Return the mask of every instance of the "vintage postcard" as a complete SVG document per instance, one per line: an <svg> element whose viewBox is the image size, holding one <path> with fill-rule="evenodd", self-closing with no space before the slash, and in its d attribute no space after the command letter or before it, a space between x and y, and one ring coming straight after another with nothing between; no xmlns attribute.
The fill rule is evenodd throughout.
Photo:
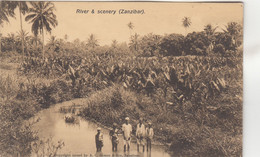
<svg viewBox="0 0 260 157"><path fill-rule="evenodd" d="M182 156L219 157L242 156L243 63L243 3L186 3L164 2L100 2L0 1L0 108L0 157L7 157L92 157L96 156L111 157L177 157Z"/></svg>

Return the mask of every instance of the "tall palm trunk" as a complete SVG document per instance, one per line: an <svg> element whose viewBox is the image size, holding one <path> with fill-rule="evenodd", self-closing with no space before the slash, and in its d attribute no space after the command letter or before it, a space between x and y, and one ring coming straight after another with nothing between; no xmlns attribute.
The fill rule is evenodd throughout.
<svg viewBox="0 0 260 157"><path fill-rule="evenodd" d="M2 49L1 50L2 46L1 47L2 43L2 34L0 32L0 54L3 52L1 51Z"/></svg>
<svg viewBox="0 0 260 157"><path fill-rule="evenodd" d="M42 27L42 50L43 58L45 53L44 46L44 29Z"/></svg>
<svg viewBox="0 0 260 157"><path fill-rule="evenodd" d="M42 49L43 59L44 57L44 52L45 54L44 49L44 32L43 23L43 19L41 17L42 26L41 30L42 28Z"/></svg>
<svg viewBox="0 0 260 157"><path fill-rule="evenodd" d="M24 59L24 33L23 35L24 31L23 33L22 21L22 17L21 8L21 4L22 3L18 2L19 3L19 7L20 19L21 32L22 38L22 62Z"/></svg>

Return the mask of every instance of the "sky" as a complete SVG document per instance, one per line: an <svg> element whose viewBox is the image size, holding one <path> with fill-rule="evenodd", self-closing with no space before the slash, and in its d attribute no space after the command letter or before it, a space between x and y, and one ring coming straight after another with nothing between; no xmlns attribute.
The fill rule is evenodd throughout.
<svg viewBox="0 0 260 157"><path fill-rule="evenodd" d="M100 45L111 44L112 40L116 40L119 42L129 42L130 34L136 33L142 35L150 33L161 35L173 33L184 34L195 31L202 31L205 25L210 24L214 26L218 26L218 31L222 30L228 22L234 22L243 23L243 3L182 3L160 2L54 2L56 9L55 13L59 24L52 30L51 34L45 34L45 41L48 41L51 35L55 36L58 38L64 38L65 34L69 35L67 40L72 41L78 38L82 41L87 41L90 34L94 34L99 41ZM20 29L20 21L18 12L18 8L16 11L16 19L10 18L10 23L5 23L2 30L1 30L4 36L10 33L17 33ZM140 10L144 10L144 14L118 14L118 9L134 10L132 9ZM182 19L188 16L191 20L191 26L186 30L182 25ZM115 15L107 14L97 14L97 10L116 10ZM23 20L23 28L31 34L31 24ZM90 10L88 14L84 14L76 13L77 9L86 10ZM134 28L131 33L127 25L130 21L134 24ZM90 13L93 8L95 10L95 14Z"/></svg>

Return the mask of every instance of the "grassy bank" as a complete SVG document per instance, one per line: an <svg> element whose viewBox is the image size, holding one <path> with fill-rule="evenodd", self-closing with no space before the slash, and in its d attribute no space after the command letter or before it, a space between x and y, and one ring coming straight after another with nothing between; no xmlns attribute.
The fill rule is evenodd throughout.
<svg viewBox="0 0 260 157"><path fill-rule="evenodd" d="M131 123L135 125L140 116L147 120L151 120L155 131L155 136L156 140L170 145L169 150L177 156L239 156L242 151L242 58L236 57L202 57L194 56L166 57L162 58L154 57L149 58L141 57L114 58L109 56L93 56L87 59L79 57L72 61L71 58L52 58L45 62L34 60L30 60L23 66L28 68L25 72L26 74L38 72L38 75L49 77L57 75L64 78L65 84L60 87L67 87L61 90L60 94L57 94L59 90L51 90L51 97L56 98L56 94L61 96L66 93L74 98L79 97L87 97L86 103L82 110L81 115L83 117L92 119L107 126L111 126L113 122L117 122L120 126L127 115L131 118ZM35 67L29 68L33 61ZM58 84L54 84L53 87L59 86Z"/></svg>
<svg viewBox="0 0 260 157"><path fill-rule="evenodd" d="M46 155L48 156L53 154L62 147L63 143L61 142L56 145L52 143L51 139L43 140L38 138L37 132L33 131L32 128L33 124L38 122L37 120L33 121L27 121L32 117L38 112L43 109L49 106L58 101L59 97L55 96L56 99L49 99L51 98L46 91L52 91L53 89L51 81L49 80L31 77L28 77L17 75L17 68L19 64L19 59L15 61L15 58L19 58L19 56L9 58L1 59L0 68L1 73L0 80L0 119L1 123L0 132L0 155L9 157L10 156L30 156L34 153L34 156Z"/></svg>
<svg viewBox="0 0 260 157"><path fill-rule="evenodd" d="M203 111L198 111L194 114L187 112L188 109L185 109L186 113L179 110L179 106L175 104L171 105L164 104L158 105L156 102L156 98L152 98L145 95L135 93L126 89L119 85L115 85L95 93L86 100L80 116L84 117L87 119L93 119L111 128L113 122L115 122L121 126L126 116L129 116L131 120L130 123L133 124L134 130L139 118L140 117L144 118L145 122L152 121L155 132L155 141L170 145L169 150L178 156L186 155L187 156L209 156L229 156L230 153L235 156L241 153L241 140L242 136L241 127L241 113L242 108L241 104L233 104L229 105L226 98L219 100L222 104L214 104L214 107L208 106L206 111L202 112ZM185 107L191 108L192 104L187 102Z"/></svg>
<svg viewBox="0 0 260 157"><path fill-rule="evenodd" d="M140 117L144 118L145 122L152 121L155 133L155 140L169 145L169 150L177 156L240 156L242 148L242 58L227 57L202 57L192 56L153 58L138 57L114 58L111 61L111 56L93 56L87 60L79 57L74 59L63 57L50 58L47 60L41 60L41 58L29 58L20 65L19 72L23 73L16 78L10 80L11 75L5 78L1 78L1 91L7 96L3 100L5 106L9 106L11 110L17 110L22 113L18 117L22 120L28 119L41 109L47 108L53 104L80 97L87 97L86 101L81 111L80 116L93 120L109 127L115 122L121 125L125 117L129 116L134 127ZM10 66L2 65L3 69L9 70ZM5 108L0 112L7 112ZM54 78L51 76L59 76Z"/></svg>
<svg viewBox="0 0 260 157"><path fill-rule="evenodd" d="M33 111L28 115L32 116L36 112L51 105L76 98L81 98L86 97L87 101L82 109L81 116L111 127L112 123L117 122L120 126L123 122L123 119L128 115L131 119L131 123L135 126L139 117L152 121L155 132L155 138L156 140L169 145L169 150L177 156L237 156L242 153L242 57L202 56L190 56L146 57L130 56L110 53L91 53L86 54L54 55L44 59L40 57L27 57L20 65L18 69L19 78L13 79L22 81L16 83L15 87L2 91L9 96L13 93L12 99L27 102L31 102L22 109L22 112ZM7 71L10 67L2 65Z"/></svg>

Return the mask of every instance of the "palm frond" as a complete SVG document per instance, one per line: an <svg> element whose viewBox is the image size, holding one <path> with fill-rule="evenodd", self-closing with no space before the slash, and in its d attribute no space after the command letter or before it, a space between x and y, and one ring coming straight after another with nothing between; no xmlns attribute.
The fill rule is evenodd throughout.
<svg viewBox="0 0 260 157"><path fill-rule="evenodd" d="M27 4L27 2L23 1L19 1L21 2L17 2L19 3L19 7L21 11L21 12L24 16L26 12L27 13L29 8Z"/></svg>
<svg viewBox="0 0 260 157"><path fill-rule="evenodd" d="M40 24L39 20L36 20L32 25L32 26L31 30L34 35L37 36L39 32L39 28Z"/></svg>
<svg viewBox="0 0 260 157"><path fill-rule="evenodd" d="M31 15L27 15L25 18L25 21L28 21L32 19L36 16L38 15L36 14L29 14Z"/></svg>

